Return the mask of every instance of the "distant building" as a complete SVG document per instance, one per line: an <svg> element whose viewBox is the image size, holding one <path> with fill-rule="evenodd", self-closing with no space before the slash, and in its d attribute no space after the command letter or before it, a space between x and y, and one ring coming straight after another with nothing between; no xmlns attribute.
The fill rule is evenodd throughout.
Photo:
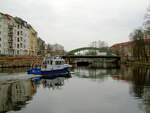
<svg viewBox="0 0 150 113"><path fill-rule="evenodd" d="M111 50L118 55L125 59L132 59L133 58L132 54L133 56L133 46L134 42L133 41L130 41L126 42L115 44L111 46ZM144 39L145 43L145 47L147 56L150 56L150 39L149 38L145 38L147 39Z"/></svg>
<svg viewBox="0 0 150 113"><path fill-rule="evenodd" d="M37 47L38 45L37 50L37 54L40 55L44 56L45 54L45 41L44 41L40 38L38 38L37 41Z"/></svg>
<svg viewBox="0 0 150 113"><path fill-rule="evenodd" d="M111 50L118 55L123 57L127 56L131 56L132 50L132 42L130 41L128 42L127 42L115 44L112 46L111 45Z"/></svg>
<svg viewBox="0 0 150 113"><path fill-rule="evenodd" d="M52 44L52 50L55 51L64 51L64 47L62 45L58 44L54 44L53 46Z"/></svg>
<svg viewBox="0 0 150 113"><path fill-rule="evenodd" d="M52 44L47 44L45 48L45 53L48 55L54 56L55 55L64 55L64 47L63 46L59 44L55 44L51 45Z"/></svg>

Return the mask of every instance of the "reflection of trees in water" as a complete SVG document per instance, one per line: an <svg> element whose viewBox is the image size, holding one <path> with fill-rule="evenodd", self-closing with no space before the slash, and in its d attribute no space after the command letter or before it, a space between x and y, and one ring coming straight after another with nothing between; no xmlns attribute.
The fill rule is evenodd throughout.
<svg viewBox="0 0 150 113"><path fill-rule="evenodd" d="M130 94L138 99L142 100L140 104L139 105L142 110L147 113L150 113L150 68L147 67L133 66L130 67L122 66L121 70L121 74L113 76L112 77L117 80L122 80L126 81L130 83Z"/></svg>
<svg viewBox="0 0 150 113"><path fill-rule="evenodd" d="M132 86L135 98L136 97L137 97L141 98L144 92L144 88L147 86L150 86L150 69L148 68L139 67L136 67L132 68Z"/></svg>
<svg viewBox="0 0 150 113"><path fill-rule="evenodd" d="M22 80L18 81L6 81L2 83L0 83L0 112L7 112L13 110L19 110L24 107L27 103L27 101L31 100L33 95L36 91L35 87L31 80Z"/></svg>
<svg viewBox="0 0 150 113"><path fill-rule="evenodd" d="M140 107L144 112L149 113L150 113L150 68L144 67L146 68L142 67L132 67L132 84L130 89L130 93L135 97L141 99L142 99L142 104L141 102Z"/></svg>
<svg viewBox="0 0 150 113"><path fill-rule="evenodd" d="M79 68L75 68L74 71L76 74L76 76L78 76L82 78L86 78L97 79L104 79L109 76L111 75L115 75L119 73L119 70L115 69L97 69L91 68L81 67L77 67Z"/></svg>
<svg viewBox="0 0 150 113"><path fill-rule="evenodd" d="M63 87L64 83L64 80L67 78L63 77L58 77L54 79L44 79L40 82L42 83L44 88L47 88L52 89L50 88L55 89L60 89L62 85Z"/></svg>

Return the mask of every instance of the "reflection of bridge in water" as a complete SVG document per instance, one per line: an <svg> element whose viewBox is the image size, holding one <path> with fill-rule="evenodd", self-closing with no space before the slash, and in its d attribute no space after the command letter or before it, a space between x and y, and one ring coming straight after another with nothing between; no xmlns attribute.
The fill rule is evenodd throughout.
<svg viewBox="0 0 150 113"><path fill-rule="evenodd" d="M105 76L113 75L117 75L119 72L119 70L115 69L97 69L82 67L77 67L79 68L75 68L74 71L76 74L78 76L82 78L86 78L97 79L102 79L107 77Z"/></svg>
<svg viewBox="0 0 150 113"><path fill-rule="evenodd" d="M112 53L110 49L108 48L103 48L87 47L83 47L85 48L80 48L69 51L66 55L62 56L67 62L68 63L76 65L82 65L86 64L91 66L92 67L118 67L120 66L119 62L120 64L120 57Z"/></svg>

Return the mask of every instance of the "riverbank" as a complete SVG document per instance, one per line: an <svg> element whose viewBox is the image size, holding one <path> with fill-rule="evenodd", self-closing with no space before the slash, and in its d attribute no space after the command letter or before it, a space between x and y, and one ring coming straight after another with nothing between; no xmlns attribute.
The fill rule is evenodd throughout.
<svg viewBox="0 0 150 113"><path fill-rule="evenodd" d="M40 64L41 63L43 58L39 56L0 56L0 68L7 68L11 67L9 68L20 67L31 67L32 65L36 63L36 64Z"/></svg>
<svg viewBox="0 0 150 113"><path fill-rule="evenodd" d="M140 62L137 61L133 62L126 62L122 64L132 65L141 66L146 66L150 67L150 62Z"/></svg>

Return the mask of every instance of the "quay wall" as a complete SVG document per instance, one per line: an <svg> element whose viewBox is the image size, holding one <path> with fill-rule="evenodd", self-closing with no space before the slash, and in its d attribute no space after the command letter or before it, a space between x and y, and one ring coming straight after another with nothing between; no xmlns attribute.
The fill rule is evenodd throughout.
<svg viewBox="0 0 150 113"><path fill-rule="evenodd" d="M0 68L4 68L15 67L30 67L35 64L41 64L43 59L42 57L38 56L0 56Z"/></svg>

